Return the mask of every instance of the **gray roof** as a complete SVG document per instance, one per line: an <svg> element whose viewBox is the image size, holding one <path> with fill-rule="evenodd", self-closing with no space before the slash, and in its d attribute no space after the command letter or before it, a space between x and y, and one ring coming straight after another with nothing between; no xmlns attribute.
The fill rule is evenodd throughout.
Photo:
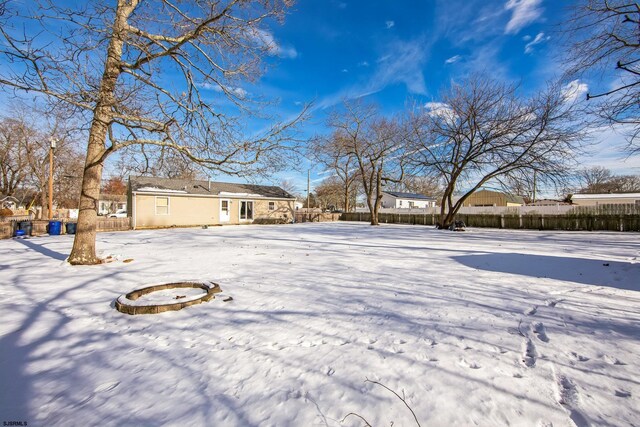
<svg viewBox="0 0 640 427"><path fill-rule="evenodd" d="M279 187L250 184L242 184L210 181L204 180L175 179L140 176L136 177L130 177L131 191L160 192L164 191L175 192L183 192L187 194L202 195L220 195L220 193L255 194L267 198L281 198L294 199L295 197Z"/></svg>
<svg viewBox="0 0 640 427"><path fill-rule="evenodd" d="M385 191L383 192L397 198L411 199L428 200L435 200L435 198L421 194L415 193L399 192Z"/></svg>

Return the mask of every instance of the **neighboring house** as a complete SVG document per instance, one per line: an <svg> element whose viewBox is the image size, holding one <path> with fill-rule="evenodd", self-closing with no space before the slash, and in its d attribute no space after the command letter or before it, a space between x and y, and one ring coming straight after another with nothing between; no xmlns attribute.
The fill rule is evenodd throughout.
<svg viewBox="0 0 640 427"><path fill-rule="evenodd" d="M0 208L15 209L17 208L18 204L18 199L12 196L1 196L0 194Z"/></svg>
<svg viewBox="0 0 640 427"><path fill-rule="evenodd" d="M561 200L547 199L541 199L539 200L534 201L536 202L527 203L527 206L561 206L570 205L570 203L565 202Z"/></svg>
<svg viewBox="0 0 640 427"><path fill-rule="evenodd" d="M238 224L257 222L290 222L293 218L295 197L278 187L247 184L241 184L196 180L170 179L150 177L131 177L129 181L128 198L128 212L132 219L132 228L159 228L163 227Z"/></svg>
<svg viewBox="0 0 640 427"><path fill-rule="evenodd" d="M603 194L576 194L572 195L571 200L574 205L585 206L590 206L610 204L635 204L640 205L640 193L605 193Z"/></svg>
<svg viewBox="0 0 640 427"><path fill-rule="evenodd" d="M384 191L382 194L382 199L381 208L405 208L407 209L412 208L423 208L434 207L436 204L436 199L425 195L413 193L398 192Z"/></svg>
<svg viewBox="0 0 640 427"><path fill-rule="evenodd" d="M512 195L496 191L484 190L479 190L474 193L464 201L463 206L468 207L514 206L524 206L524 199L520 196Z"/></svg>
<svg viewBox="0 0 640 427"><path fill-rule="evenodd" d="M127 210L127 195L105 194L101 194L99 199L98 206L98 215L106 215L114 213L120 210Z"/></svg>

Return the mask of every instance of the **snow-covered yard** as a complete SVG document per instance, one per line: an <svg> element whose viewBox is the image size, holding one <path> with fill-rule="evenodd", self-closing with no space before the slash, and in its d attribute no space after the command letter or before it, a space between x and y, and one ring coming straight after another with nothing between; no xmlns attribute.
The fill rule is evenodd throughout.
<svg viewBox="0 0 640 427"><path fill-rule="evenodd" d="M368 380L377 381L402 394L423 426L472 425L571 426L619 426L640 425L640 235L636 233L578 233L484 230L451 233L418 226L378 226L350 223L327 223L284 226L234 226L203 229L176 229L98 234L98 250L103 256L114 255L119 261L94 267L70 267L63 262L73 244L70 235L0 241L0 422L25 421L30 425L115 425L306 426L363 425L362 419L348 413L355 412L375 426L415 426L411 412L391 392ZM233 301L225 302L220 298L175 312L130 317L113 309L115 298L138 287L189 279L215 281Z"/></svg>

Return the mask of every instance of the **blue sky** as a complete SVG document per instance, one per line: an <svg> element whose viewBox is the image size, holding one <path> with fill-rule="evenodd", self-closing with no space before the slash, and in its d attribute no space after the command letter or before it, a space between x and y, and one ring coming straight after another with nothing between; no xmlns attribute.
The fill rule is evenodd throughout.
<svg viewBox="0 0 640 427"><path fill-rule="evenodd" d="M314 102L313 117L304 130L309 135L325 131L323 124L326 113L346 99L361 97L377 103L386 115L401 111L409 100L438 102L438 92L450 82L473 72L485 72L497 78L519 83L523 96L543 87L548 80L559 77L561 73L563 49L559 33L571 2L543 0L432 0L376 1L354 0L302 0L295 5L283 24L271 27L278 53L268 60L270 67L259 83L247 90L280 100L279 111L285 116L296 111L301 103ZM606 129L596 136L602 142L583 162L584 166L603 165L619 173L640 173L640 159L625 159L618 149L624 138ZM585 79L573 82L581 97L588 88L595 90L608 84L606 80L601 81ZM280 174L274 180L283 178L294 179L300 190L306 189L306 172ZM317 183L324 175L320 169L312 169L312 180Z"/></svg>
<svg viewBox="0 0 640 427"><path fill-rule="evenodd" d="M303 125L303 134L307 137L326 132L324 124L327 113L347 99L363 98L378 104L382 112L389 115L402 111L409 102L438 102L438 92L454 81L474 72L486 73L501 80L519 83L521 94L527 95L541 88L550 80L561 76L564 49L559 32L573 2L547 0L299 0L290 10L283 24L275 24L265 29L264 40L273 40L272 55L266 58L267 72L255 83L242 85L236 89L247 92L249 96L277 100L273 113L285 118L293 116L307 103L313 103L311 119ZM593 134L598 143L581 162L584 166L605 166L617 173L640 173L640 155L628 159L619 151L625 139L608 128ZM300 192L306 190L307 169L311 169L312 183L319 183L328 174L308 162L303 162L296 171L287 171L271 177L270 184L278 184L285 179L294 181ZM583 97L586 91L602 92L610 88L614 76L599 78L586 76L572 83L577 95ZM221 97L220 93L203 87L211 98ZM117 172L109 169L115 159L110 159L105 176ZM247 123L247 129L255 128L257 123ZM231 178L218 175L213 179L226 180Z"/></svg>

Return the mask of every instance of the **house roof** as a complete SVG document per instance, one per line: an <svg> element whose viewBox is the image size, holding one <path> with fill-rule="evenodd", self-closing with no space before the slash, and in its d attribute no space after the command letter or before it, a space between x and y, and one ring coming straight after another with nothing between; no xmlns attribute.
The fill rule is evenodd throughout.
<svg viewBox="0 0 640 427"><path fill-rule="evenodd" d="M585 194L576 194L572 195L572 199L606 199L627 198L640 198L640 193L602 193L598 194L598 193L589 194L583 193Z"/></svg>
<svg viewBox="0 0 640 427"><path fill-rule="evenodd" d="M570 203L564 202L566 201L551 199L539 199L534 202L528 203L527 202L527 206L547 206L566 205L570 205Z"/></svg>
<svg viewBox="0 0 640 427"><path fill-rule="evenodd" d="M504 196L507 202L516 203L524 205L524 198L521 196L503 192L484 189L482 189L473 193L472 196L480 197L481 194L487 195L500 196L500 195Z"/></svg>
<svg viewBox="0 0 640 427"><path fill-rule="evenodd" d="M126 195L112 194L101 193L99 199L99 200L104 201L127 202L127 197Z"/></svg>
<svg viewBox="0 0 640 427"><path fill-rule="evenodd" d="M130 177L131 192L151 192L201 195L222 196L249 196L271 198L279 198L294 199L294 197L280 187L249 184L228 183L203 180L175 179L152 177L141 176L137 177Z"/></svg>
<svg viewBox="0 0 640 427"><path fill-rule="evenodd" d="M421 194L415 193L399 192L385 191L383 192L397 198L409 199L426 200L431 200L429 201L435 200L435 198Z"/></svg>

